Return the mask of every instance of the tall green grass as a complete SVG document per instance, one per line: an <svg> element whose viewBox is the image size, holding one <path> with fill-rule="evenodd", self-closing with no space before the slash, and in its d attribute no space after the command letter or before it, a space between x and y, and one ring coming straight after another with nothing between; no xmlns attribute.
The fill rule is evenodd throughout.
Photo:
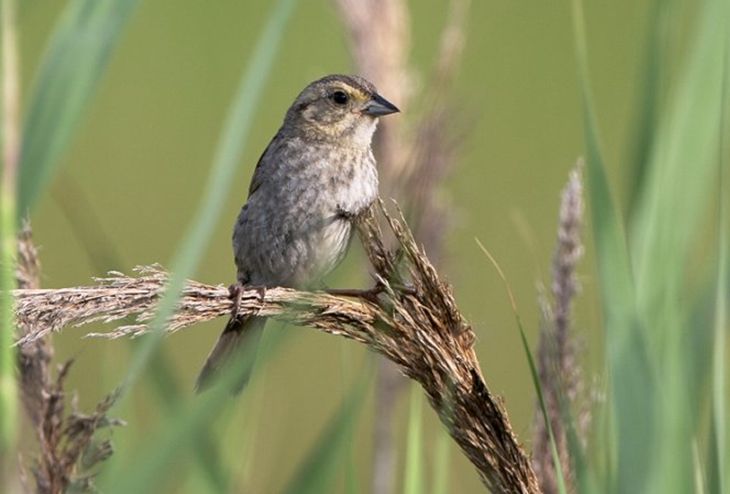
<svg viewBox="0 0 730 494"><path fill-rule="evenodd" d="M136 3L136 0L74 0L69 3L55 33L49 41L47 51L39 69L23 120L19 156L13 156L18 150L6 152L9 145L7 129L17 124L9 120L15 117L3 112L4 169L0 211L0 227L2 238L2 276L0 306L2 310L0 348L0 441L5 445L16 433L15 416L17 405L13 374L15 370L15 351L12 347L14 331L13 301L9 291L15 287L14 270L16 250L15 234L19 216L25 215L58 165L86 105L90 99L123 28ZM4 0L2 5L3 67L3 81L18 77L19 68L7 64L17 54L15 15L15 1ZM17 184L15 171L8 171L18 166ZM8 105L8 101L3 101L4 110ZM20 98L18 94L9 97Z"/></svg>
<svg viewBox="0 0 730 494"><path fill-rule="evenodd" d="M338 492L342 490L334 488L334 479L338 470L342 468L346 458L346 452L353 435L356 422L362 410L366 393L372 382L373 372L372 365L369 366L344 398L340 407L331 419L316 442L307 454L283 491L286 494L316 494L326 492Z"/></svg>
<svg viewBox="0 0 730 494"><path fill-rule="evenodd" d="M111 270L128 271L131 267L109 236L105 226L90 207L85 192L72 177L62 172L56 180L53 191L55 201L71 226L74 235L83 248L89 261L97 275L102 276ZM185 396L190 391L178 383L169 353L165 348L161 348L151 361L147 374L153 390L160 404L168 414L174 414L182 405ZM208 430L199 430L200 435L195 450L198 459L197 464L201 470L203 479L210 484L211 489L217 491L225 491L228 482L227 475L223 470L217 450L217 442L213 442ZM130 340L129 345L139 344L139 340ZM59 191L69 192L67 196Z"/></svg>
<svg viewBox="0 0 730 494"><path fill-rule="evenodd" d="M131 385L139 376L162 339L165 323L174 310L186 279L192 275L207 245L231 186L235 168L245 148L261 92L273 64L284 29L297 0L279 0L274 6L270 17L264 28L242 77L215 154L211 174L195 216L171 263L172 274L151 325L154 330L132 360L125 381L125 386Z"/></svg>
<svg viewBox="0 0 730 494"><path fill-rule="evenodd" d="M642 448L652 441L653 394L655 377L647 359L647 346L637 311L634 280L623 228L608 184L588 78L588 62L587 45L581 0L573 0L573 14L577 63L582 92L586 154L587 181L594 239L596 247L606 334L606 358L611 386L610 402L615 414L615 435L610 433L606 446L609 450L610 469L616 481L615 487L620 493L630 488L641 488L649 457Z"/></svg>
<svg viewBox="0 0 730 494"><path fill-rule="evenodd" d="M39 69L24 118L17 150L13 137L21 126L16 113L20 107L18 46L16 28L16 1L4 0L2 6L3 69L3 180L0 198L0 235L2 239L0 321L0 440L3 454L17 434L17 390L14 384L15 365L13 301L9 291L15 287L16 227L20 216L25 214L58 163L85 106L90 98L122 29L134 6L134 1L94 1L76 0L69 3L57 30L49 42L47 52Z"/></svg>
<svg viewBox="0 0 730 494"><path fill-rule="evenodd" d="M138 348L134 355L123 384L125 390L134 384L153 358L164 335L164 323L174 311L186 279L192 275L211 237L212 231L232 184L232 177L245 147L264 85L276 57L277 50L286 26L296 4L296 0L279 0L274 6L251 56L240 82L214 156L212 170L200 205L188 231L171 263L171 277L151 325L153 331ZM180 453L180 444L191 444L196 448L201 442L190 442L190 437L199 437L201 431L207 427L212 415L226 402L224 394L203 397L197 402L184 407L178 411L167 432L150 452L151 458L168 463ZM136 461L139 475L144 481L139 481L133 476L125 479L134 484L117 483L113 475L109 477L110 489L121 489L114 492L139 492L158 484L165 475L165 469L148 468L149 461ZM253 366L253 361L237 370L242 371Z"/></svg>
<svg viewBox="0 0 730 494"><path fill-rule="evenodd" d="M420 387L417 383L410 383L411 391L409 399L410 403L408 419L406 458L404 476L404 485L403 490L404 494L418 494L425 491L424 484L425 475L423 443L423 393Z"/></svg>
<svg viewBox="0 0 730 494"><path fill-rule="evenodd" d="M507 292L517 328L520 333L520 338L530 371L531 378L536 392L540 409L550 441L552 459L555 470L558 492L562 494L566 493L565 477L564 470L567 466L561 465L559 454L557 449L556 440L548 413L538 372L529 346L520 315L512 289L504 273L496 260L481 242L477 238L476 243L494 267L505 286Z"/></svg>
<svg viewBox="0 0 730 494"><path fill-rule="evenodd" d="M715 450L709 456L714 459L710 468L711 484L716 492L726 493L729 489L727 477L730 466L730 456L727 423L728 418L727 377L728 367L725 360L728 354L727 345L728 318L727 314L729 273L728 268L728 235L730 231L727 223L730 219L730 203L728 196L730 189L727 184L730 161L730 139L727 134L730 129L730 60L730 28L726 27L725 36L726 42L723 52L723 82L721 104L721 123L719 127L719 150L717 179L718 187L718 243L719 257L717 273L715 306L712 393L712 441ZM725 18L730 23L730 14Z"/></svg>
<svg viewBox="0 0 730 494"><path fill-rule="evenodd" d="M69 4L52 38L36 79L25 122L25 135L29 137L23 142L23 171L20 179L22 212L30 209L54 174L102 75L111 53L135 4L135 0L93 2L78 0ZM124 383L124 389L131 387L147 366L161 340L163 323L174 308L184 281L193 271L206 245L230 186L233 173L246 144L261 92L276 56L277 49L296 0L280 0L275 6L249 61L247 69L242 78L213 161L213 170L198 212L172 263L172 276L153 323L158 331L138 347ZM113 467L102 479L105 492L151 492L159 488L169 476L168 469L172 461L191 447L197 450L203 443L198 431L203 432L215 415L228 403L226 381L233 379L242 369L231 369L221 385L192 403L170 393L160 394L171 414L147 449L122 471ZM304 488L316 492L330 484L337 460L335 443L344 445L351 434L367 385L363 380L344 401L341 409L292 482L292 490L299 492ZM219 465L207 465L201 470L208 479L207 485L213 493L225 490L226 482ZM154 365L153 374L171 385L170 379L159 365ZM239 366L243 368L253 365L251 355L239 359ZM6 361L12 374L14 360L11 356ZM3 211L13 211L11 225L16 221L13 209L4 207ZM14 402L7 400L9 410L15 410ZM197 462L208 461L197 454ZM8 315L12 321L12 305Z"/></svg>
<svg viewBox="0 0 730 494"><path fill-rule="evenodd" d="M97 87L113 51L138 1L134 0L72 0L67 6L49 42L44 56L36 75L24 122L19 188L20 192L18 212L22 215L27 214L51 180Z"/></svg>
<svg viewBox="0 0 730 494"><path fill-rule="evenodd" d="M431 494L446 494L449 492L450 470L451 438L445 428L440 428L437 434L434 460L434 464Z"/></svg>
<svg viewBox="0 0 730 494"><path fill-rule="evenodd" d="M665 108L658 112L654 104L639 107L638 121L655 123L645 137L647 151L639 155L645 160L634 165L642 168L640 184L629 216L632 220L628 241L608 185L588 76L588 55L581 1L573 0L577 60L583 96L589 196L591 204L593 233L596 245L606 333L606 356L609 384L607 404L609 420L604 424L610 454L604 488L621 492L691 492L695 478L692 450L693 441L724 443L721 418L709 438L703 431L704 388L707 373L699 381L693 380L692 366L703 359L704 348L691 345L693 333L707 329L694 327L692 316L697 311L692 283L697 274L687 272L696 259L700 227L707 222L717 188L713 186L718 162L718 136L722 135L723 83L727 37L727 2L712 0L701 1L692 44ZM665 89L662 78L650 72L660 70L650 63L646 68L649 93L656 94ZM722 287L727 283L722 261L728 253L721 241L720 253L721 265L712 267ZM727 322L716 322L716 345L722 344ZM724 354L716 354L716 376L724 375ZM718 294L718 320L722 319L724 299ZM720 236L725 236L724 215L718 215ZM661 60L660 45L653 43L654 57Z"/></svg>
<svg viewBox="0 0 730 494"><path fill-rule="evenodd" d="M15 376L15 353L12 347L15 323L14 318L14 301L10 291L16 287L15 272L15 259L17 246L16 235L16 206L17 200L16 189L18 122L17 111L19 107L19 78L16 17L17 7L15 0L3 0L0 8L2 36L2 104L2 168L0 182L0 461L0 478L5 471L10 471L5 464L5 460L12 458L12 448L18 435L17 426L17 386Z"/></svg>
<svg viewBox="0 0 730 494"><path fill-rule="evenodd" d="M111 55L136 4L137 0L73 0L68 4L49 43L35 80L24 121L19 187L20 191L18 211L25 213L31 208L53 176L93 95ZM193 271L206 245L230 186L235 167L244 149L262 88L275 58L278 45L296 0L281 0L274 7L242 79L214 159L213 171L197 215L172 264L173 274L153 325L159 330L139 346L124 383L125 389L133 384L146 366L161 339L163 323L174 308L184 281ZM194 429L200 429L216 408L215 400L209 397L195 406L184 407L169 394L161 397L182 409L166 427L167 432L159 442L147 465L158 465L177 452L181 441L196 437ZM127 486L137 493L142 485L155 485L155 480L164 470L139 467L133 477L124 476L123 482L112 481L115 489ZM14 362L12 347L12 304L5 302L3 314L7 315L8 324L4 324L3 365L7 372L3 375L12 377ZM4 385L10 391L2 402L4 424L9 424L8 430L15 429L9 412L15 410L15 391ZM3 204L3 213L11 212L11 219L4 223L3 236L14 240L15 209ZM218 469L208 467L202 469L210 478L210 485L222 487L224 482ZM4 262L8 275L2 279L15 280L11 262ZM3 253L12 256L15 249L14 243L4 245ZM3 429L0 438L11 438L12 434ZM3 194L4 202L14 197L9 194ZM12 380L2 378L2 383L12 384ZM3 294L8 294L10 286L4 286ZM3 19L13 19L4 12ZM156 375L163 376L156 365ZM3 34L10 31L3 25ZM4 7L13 2L5 0Z"/></svg>
<svg viewBox="0 0 730 494"><path fill-rule="evenodd" d="M699 477L710 492L728 493L729 447L727 420L728 242L728 189L730 98L730 4L727 0L700 0L690 46L674 84L667 84L666 52L662 34L678 25L676 2L654 2L653 11L662 21L651 35L643 78L643 105L636 105L637 146L628 171L636 183L628 211L621 212L609 182L589 77L588 37L580 0L572 0L576 54L583 109L587 185L598 267L605 332L607 396L594 421L599 436L584 451L571 422L568 428L580 492L691 492ZM59 165L137 1L133 0L71 0L52 38L36 78L25 115L17 213L24 213L37 202ZM296 0L278 0L248 61L216 151L210 178L198 211L172 262L173 274L153 324L158 330L139 345L124 383L129 388L150 367L162 390L171 383L163 368L150 366L161 340L163 323L173 311L185 279L194 273L227 196L234 170L247 142L259 98ZM130 461L113 465L101 479L104 492L154 492L165 487L175 461L189 454L207 480L200 483L212 493L231 488L225 464L204 464L208 461L227 462L205 454L210 423L228 403L226 383L254 362L252 355L244 355L219 386L199 398L185 400L174 394L161 395L168 417ZM356 384L286 486L285 492L336 492L334 480L354 431L371 378L369 374ZM0 436L4 447L16 432L12 342L12 300L7 295L13 284L14 225L17 219L14 196L4 193L0 202L0 233L3 241L0 358ZM412 386L403 492L410 493L431 491L426 483L421 389ZM448 442L439 440L432 493L448 492ZM717 255L698 260L698 240L707 224L717 225ZM713 345L709 366L706 346L696 344L698 332L709 334ZM3 0L3 35L9 30L6 9L14 1ZM711 304L701 294L706 286L714 287ZM537 379L523 332L523 341L535 383ZM697 319L704 306L713 306L709 317ZM690 273L687 269L698 266L708 272ZM698 320L713 321L708 327L696 325Z"/></svg>
<svg viewBox="0 0 730 494"><path fill-rule="evenodd" d="M194 401L189 400L178 403L178 409L167 417L149 437L147 446L136 451L132 461L124 465L115 462L103 474L100 489L111 494L157 492L168 482L176 478L169 473L176 462L181 460L184 454L201 446L200 433L230 402L230 388L237 382L238 376L251 366L255 357L253 349L249 348L245 351L231 368L221 379L219 384ZM211 492L216 492L215 487L226 487L226 478L203 484L209 487ZM194 459L199 462L199 456L195 455ZM203 473L207 473L208 469L202 469Z"/></svg>

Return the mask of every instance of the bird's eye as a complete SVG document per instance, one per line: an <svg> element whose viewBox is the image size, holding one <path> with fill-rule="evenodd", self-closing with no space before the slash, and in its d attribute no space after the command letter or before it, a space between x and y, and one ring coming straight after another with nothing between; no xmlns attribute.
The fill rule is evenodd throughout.
<svg viewBox="0 0 730 494"><path fill-rule="evenodd" d="M338 90L334 92L333 92L331 96L332 100L338 105L345 105L349 102L349 97L347 93L343 91L339 90Z"/></svg>

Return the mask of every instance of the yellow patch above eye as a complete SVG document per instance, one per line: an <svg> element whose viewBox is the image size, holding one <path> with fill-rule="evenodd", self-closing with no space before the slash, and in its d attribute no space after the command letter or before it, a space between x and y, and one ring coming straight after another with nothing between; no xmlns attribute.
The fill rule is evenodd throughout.
<svg viewBox="0 0 730 494"><path fill-rule="evenodd" d="M338 86L333 89L336 90L340 90L345 92L353 99L359 102L364 102L369 99L369 95L357 88L347 85L349 86Z"/></svg>
<svg viewBox="0 0 730 494"><path fill-rule="evenodd" d="M363 92L357 89L352 88L351 93L352 97L357 100L363 102L368 100L369 96Z"/></svg>

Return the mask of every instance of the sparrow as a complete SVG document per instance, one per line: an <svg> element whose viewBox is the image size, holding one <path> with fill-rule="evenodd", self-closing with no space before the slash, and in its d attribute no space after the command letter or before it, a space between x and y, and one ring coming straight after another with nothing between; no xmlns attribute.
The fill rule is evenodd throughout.
<svg viewBox="0 0 730 494"><path fill-rule="evenodd" d="M262 289L277 286L304 289L321 285L321 279L342 261L351 241L354 219L371 205L378 195L378 175L371 145L379 117L399 112L398 108L380 95L373 84L362 77L351 75L329 75L311 83L300 93L286 113L283 123L260 157L252 177L246 202L241 209L234 226L232 241L238 281L232 287L234 310L226 326L208 357L197 379L196 389L200 391L209 386L244 344L256 345L266 321L261 315L238 315L236 298L245 285ZM249 376L244 376L238 390L242 389Z"/></svg>

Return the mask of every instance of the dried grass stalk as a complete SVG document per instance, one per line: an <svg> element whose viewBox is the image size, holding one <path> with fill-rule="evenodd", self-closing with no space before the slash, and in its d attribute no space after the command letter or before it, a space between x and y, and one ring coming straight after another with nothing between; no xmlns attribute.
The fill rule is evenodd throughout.
<svg viewBox="0 0 730 494"><path fill-rule="evenodd" d="M379 91L403 110L407 107L412 93L413 81L407 62L410 45L410 16L406 0L336 0L340 15L348 34L350 49L359 73L375 83ZM383 166L383 181L386 187L392 187L394 180L404 163L405 154L408 150L402 144L403 131L399 119L381 119L379 132L375 136L376 155Z"/></svg>
<svg viewBox="0 0 730 494"><path fill-rule="evenodd" d="M43 494L61 494L73 487L78 493L93 490L93 467L113 454L110 440L95 440L95 434L99 428L121 425L121 421L109 419L106 415L116 397L113 393L100 402L93 413L87 415L77 412L76 399L71 399L71 413L66 412L69 399L63 385L73 362L69 361L59 367L55 381L51 375L51 365L54 352L51 342L44 331L39 331L43 320L38 320L35 325L19 324L21 331L20 340L28 342L19 346L18 365L21 386L20 391L23 404L38 441L39 453L31 468L35 486L34 491ZM30 226L26 223L18 235L18 254L16 273L20 293L39 293L40 275L40 264L38 252L33 242ZM35 329L37 335L30 334Z"/></svg>
<svg viewBox="0 0 730 494"><path fill-rule="evenodd" d="M49 342L44 339L39 339L31 345L25 345L20 348L18 354L18 359L21 399L26 413L34 427L38 426L41 421L46 383L50 382L49 366L53 355L53 349ZM32 232L27 222L21 229L18 236L18 255L16 267L17 286L21 289L38 289L40 282L40 263L37 250L32 240Z"/></svg>
<svg viewBox="0 0 730 494"><path fill-rule="evenodd" d="M461 112L455 111L451 98L453 82L458 71L466 38L466 29L470 0L452 0L449 5L449 15L441 35L436 62L427 91L424 95L424 113L414 127L414 131L408 143L408 156L399 176L399 188L407 192L405 208L416 238L424 245L431 260L438 265L443 256L444 241L447 237L453 209L441 186L454 169L458 161L458 153L466 133L463 124L459 120Z"/></svg>
<svg viewBox="0 0 730 494"><path fill-rule="evenodd" d="M372 301L280 288L267 289L262 303L258 290L245 290L240 309L242 314L255 313L313 327L327 333L340 335L366 344L399 366L403 373L421 384L431 403L452 436L478 470L485 485L496 493L538 493L538 484L528 458L518 443L501 402L490 393L483 379L473 345L476 335L457 307L450 287L442 281L403 221L388 215L380 205L387 224L399 243L399 254L384 249L381 231L372 210L359 220L359 232L378 280L386 288L376 301ZM54 290L20 290L16 292L18 321L29 328L29 333L18 343L27 345L55 329L96 321L112 321L136 314L137 324L122 327L102 335L113 338L144 334L158 299L166 285L167 275L158 267L142 268L138 277L130 277L117 273L99 280L97 286ZM193 324L229 314L232 304L226 288L188 281L175 315L168 322L167 331L172 332ZM405 279L413 288L408 290L396 289Z"/></svg>
<svg viewBox="0 0 730 494"><path fill-rule="evenodd" d="M576 358L574 337L570 334L572 305L579 288L576 272L578 263L583 254L581 235L583 215L583 189L579 164L570 173L568 182L562 192L556 249L553 257L552 270L552 305L543 294L539 299L542 311L540 341L538 351L538 371L547 411L561 464L569 490L574 491L571 459L563 416L563 408L573 405L581 387L582 377ZM549 494L559 492L551 450L549 434L540 407L536 404L532 462L543 492Z"/></svg>
<svg viewBox="0 0 730 494"><path fill-rule="evenodd" d="M436 190L455 163L456 142L450 131L454 114L446 103L452 81L459 65L465 37L464 29L469 0L452 0L449 5L449 17L444 27L428 92L422 99L425 103L411 132L404 132L403 119L388 119L382 122L380 132L376 135L375 150L383 169L382 188L390 196L399 197L406 208L417 239L424 245L432 260L437 263L441 256L449 218L443 200ZM403 0L336 0L350 41L351 52L358 71L375 82L381 91L404 109L415 92L414 75L408 66L408 54L410 46L410 20L408 4ZM406 382L395 366L386 360L379 360L375 403L379 416L374 432L372 493L387 494L395 490L396 447L392 414Z"/></svg>
<svg viewBox="0 0 730 494"><path fill-rule="evenodd" d="M407 63L410 40L410 19L408 3L404 0L337 0L341 18L348 34L351 54L359 73L371 80L378 86L380 92L396 103L405 112L412 92L412 78ZM395 366L387 360L379 358L375 395L375 406L378 411L379 419L374 426L372 479L371 492L375 494L389 494L394 492L395 483L397 446L394 431L394 412L406 381ZM403 132L403 119L382 119L374 144L375 153L381 166L381 187L387 196L404 198L404 190L399 190L397 182L413 143L411 138Z"/></svg>

